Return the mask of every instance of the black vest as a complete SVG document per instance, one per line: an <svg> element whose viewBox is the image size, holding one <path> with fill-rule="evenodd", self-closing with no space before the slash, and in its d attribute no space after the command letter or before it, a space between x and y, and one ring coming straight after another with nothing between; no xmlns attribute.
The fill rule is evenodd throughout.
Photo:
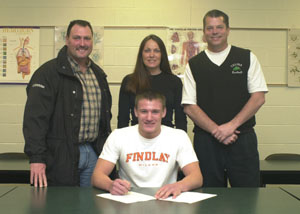
<svg viewBox="0 0 300 214"><path fill-rule="evenodd" d="M233 119L241 110L250 98L247 85L248 70L250 65L250 51L248 50L232 46L230 51L225 61L219 66L210 61L210 60L204 51L194 57L189 61L189 65L196 83L197 103L200 107L213 121L219 125L226 123ZM251 130L255 124L255 118L254 116L238 128L241 132ZM195 125L194 131L198 131L202 130L201 128Z"/></svg>

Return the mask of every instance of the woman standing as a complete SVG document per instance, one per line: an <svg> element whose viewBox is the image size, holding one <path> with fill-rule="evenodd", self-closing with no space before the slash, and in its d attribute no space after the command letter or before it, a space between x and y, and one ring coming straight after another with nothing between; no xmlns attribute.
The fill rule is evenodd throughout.
<svg viewBox="0 0 300 214"><path fill-rule="evenodd" d="M119 97L118 124L118 128L126 127L130 125L134 125L138 123L137 119L134 114L135 95L138 93L148 89L154 90L162 94L166 97L166 110L167 110L165 118L163 118L162 123L164 125L181 129L185 131L187 130L187 121L181 105L182 89L182 83L179 77L172 74L169 63L165 46L162 40L157 35L149 35L142 41L140 45L134 72L124 77L121 85ZM173 115L175 115L175 125L173 122Z"/></svg>

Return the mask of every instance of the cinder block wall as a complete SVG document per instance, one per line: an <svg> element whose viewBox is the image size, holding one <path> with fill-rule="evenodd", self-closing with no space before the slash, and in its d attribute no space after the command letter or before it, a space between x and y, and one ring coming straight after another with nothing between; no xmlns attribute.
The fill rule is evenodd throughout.
<svg viewBox="0 0 300 214"><path fill-rule="evenodd" d="M108 76L113 99L113 111L112 128L116 127L117 108L120 83L125 75L132 72L135 62L139 44L146 35L153 33L159 36L167 43L167 27L192 27L201 28L203 15L209 10L216 8L225 11L230 17L230 25L232 29L229 38L231 44L251 49L257 56L262 65L269 88L269 92L266 97L266 103L258 113L256 130L258 135L259 143L260 159L264 158L269 154L277 152L293 152L300 153L300 88L287 88L287 34L289 28L300 28L300 3L296 0L257 0L247 1L229 0L225 2L220 0L122 0L88 0L84 1L74 0L29 0L25 1L17 0L2 0L0 7L0 26L40 26L40 64L54 57L54 26L68 25L72 19L85 19L91 22L93 26L104 26L104 56L103 67ZM18 152L23 151L24 141L22 133L22 126L24 105L26 100L25 85L8 85L0 84L0 152ZM193 124L189 121L188 136L193 137L192 130Z"/></svg>

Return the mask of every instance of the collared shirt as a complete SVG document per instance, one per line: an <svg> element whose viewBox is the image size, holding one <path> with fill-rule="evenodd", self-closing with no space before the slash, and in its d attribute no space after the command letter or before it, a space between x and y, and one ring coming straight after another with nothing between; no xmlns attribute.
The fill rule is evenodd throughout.
<svg viewBox="0 0 300 214"><path fill-rule="evenodd" d="M78 78L81 83L83 91L83 101L82 105L80 125L79 138L79 143L87 142L91 142L95 140L98 136L99 125L101 108L101 90L98 83L97 79L94 73L90 67L91 65L91 60L87 65L87 69L84 73L80 71L80 67L76 61L69 56L68 55L68 59L70 63L75 76Z"/></svg>

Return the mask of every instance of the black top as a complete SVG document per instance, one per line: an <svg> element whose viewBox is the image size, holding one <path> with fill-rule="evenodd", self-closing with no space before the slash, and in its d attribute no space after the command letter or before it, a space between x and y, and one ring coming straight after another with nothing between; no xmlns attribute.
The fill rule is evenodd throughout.
<svg viewBox="0 0 300 214"><path fill-rule="evenodd" d="M172 74L168 74L163 72L157 75L151 75L150 80L151 89L152 89L163 94L166 98L166 116L162 119L162 124L170 127L174 127L187 131L187 123L186 116L181 105L182 91L182 83L179 77ZM126 90L126 86L129 80L131 75L126 75L123 79L120 90L119 98L118 111L118 128L126 127L129 126L129 120L131 125L134 125L138 123L137 119L134 114L135 94ZM175 125L173 122L173 111L175 114Z"/></svg>

